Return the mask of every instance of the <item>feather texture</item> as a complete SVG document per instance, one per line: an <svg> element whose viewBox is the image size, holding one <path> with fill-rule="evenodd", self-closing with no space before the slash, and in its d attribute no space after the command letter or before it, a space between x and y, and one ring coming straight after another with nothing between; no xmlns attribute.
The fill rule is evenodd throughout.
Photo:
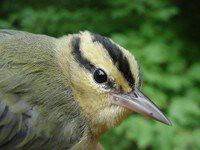
<svg viewBox="0 0 200 150"><path fill-rule="evenodd" d="M130 113L130 109L113 104L113 98L111 93L128 93L134 90L134 88L139 86L140 78L138 64L134 57L126 50L109 39L86 31L57 38L20 31L6 30L0 30L0 149L62 149L85 149L92 150L100 148L98 141L99 136L109 130L116 126ZM97 68L103 69L106 74L107 80L101 84L95 81L93 74Z"/></svg>
<svg viewBox="0 0 200 150"><path fill-rule="evenodd" d="M55 54L56 44L56 39L45 35L37 35L20 31L4 30L0 30L0 148L9 149L13 148L20 149L24 148L35 149L39 147L43 149L54 149L58 147L62 149L70 148L78 142L82 136L84 131L85 123L80 114L80 111L70 89L69 82L60 69L57 62L58 61Z"/></svg>

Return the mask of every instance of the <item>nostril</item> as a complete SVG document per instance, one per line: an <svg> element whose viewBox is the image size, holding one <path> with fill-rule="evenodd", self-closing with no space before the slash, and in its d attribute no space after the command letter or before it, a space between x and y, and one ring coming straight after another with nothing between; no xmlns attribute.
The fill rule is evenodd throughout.
<svg viewBox="0 0 200 150"><path fill-rule="evenodd" d="M117 101L120 99L116 97L114 98L116 102Z"/></svg>
<svg viewBox="0 0 200 150"><path fill-rule="evenodd" d="M134 95L137 99L139 97L137 95L134 91Z"/></svg>

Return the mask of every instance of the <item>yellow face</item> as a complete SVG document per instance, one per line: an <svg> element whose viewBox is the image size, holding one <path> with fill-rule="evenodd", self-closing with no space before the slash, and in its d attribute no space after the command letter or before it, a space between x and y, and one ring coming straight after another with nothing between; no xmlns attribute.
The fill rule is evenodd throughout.
<svg viewBox="0 0 200 150"><path fill-rule="evenodd" d="M134 57L126 50L113 42L109 39L87 32L82 33L71 37L71 56L68 62L69 67L70 79L73 89L76 98L86 117L91 121L94 126L100 127L100 130L106 130L111 128L117 125L127 114L129 110L121 106L115 105L112 102L112 97L110 94L111 92L120 93L128 93L132 91L134 87L140 86L139 69L136 61Z"/></svg>
<svg viewBox="0 0 200 150"><path fill-rule="evenodd" d="M92 131L97 137L106 131L116 126L127 116L129 112L134 111L155 119L166 124L170 125L170 121L165 117L155 104L140 91L141 81L140 69L133 55L132 54L109 39L93 33L85 32L68 36L68 46L71 51L65 51L60 55L67 56L67 63L65 57L61 57L63 65L61 65L62 69L66 67L65 72L66 76L69 78L75 99L80 107L82 113L88 121Z"/></svg>

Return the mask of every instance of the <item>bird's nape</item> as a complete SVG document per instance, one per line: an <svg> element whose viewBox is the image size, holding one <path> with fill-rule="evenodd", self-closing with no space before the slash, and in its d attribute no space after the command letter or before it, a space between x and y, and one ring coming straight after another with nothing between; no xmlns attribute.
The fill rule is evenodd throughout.
<svg viewBox="0 0 200 150"><path fill-rule="evenodd" d="M130 111L135 111L144 115L155 119L171 126L170 122L150 99L145 96L140 90L141 86L141 72L138 63L133 55L128 51L110 39L97 34L86 31L76 34L72 34L59 38L54 38L48 36L10 30L0 30L0 124L4 125L3 129L10 132L8 134L1 134L2 130L0 132L0 149L4 146L13 147L38 149L38 147L52 149L58 148L63 149L87 149L92 150L98 147L98 138L104 133L120 124L130 113ZM20 135L23 131L24 136L15 141L16 137ZM15 122L18 125L14 126Z"/></svg>

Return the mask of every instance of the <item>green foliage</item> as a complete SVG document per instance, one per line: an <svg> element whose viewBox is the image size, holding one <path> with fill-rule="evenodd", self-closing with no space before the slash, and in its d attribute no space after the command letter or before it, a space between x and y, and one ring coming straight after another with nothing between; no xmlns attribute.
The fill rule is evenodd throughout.
<svg viewBox="0 0 200 150"><path fill-rule="evenodd" d="M188 5L186 1L182 1L180 7L169 0L133 0L104 0L100 1L84 0L81 1L77 0L72 1L68 0L50 1L45 0L35 1L15 0L15 2L10 0L0 2L0 28L8 28L24 30L36 33L42 33L55 36L59 36L84 30L88 30L111 37L115 41L123 46L132 52L140 63L143 76L143 90L153 101L159 105L172 122L173 126L169 127L149 119L137 114L132 115L127 119L118 127L102 136L100 140L106 149L134 149L181 150L195 150L200 149L200 108L200 90L199 86L200 80L200 63L199 59L200 53L199 48L199 36L192 36L197 34L198 29L192 29L189 24L198 24L195 19L200 10L189 8L199 4L199 2ZM187 17L183 16L184 12L190 10L191 16Z"/></svg>

